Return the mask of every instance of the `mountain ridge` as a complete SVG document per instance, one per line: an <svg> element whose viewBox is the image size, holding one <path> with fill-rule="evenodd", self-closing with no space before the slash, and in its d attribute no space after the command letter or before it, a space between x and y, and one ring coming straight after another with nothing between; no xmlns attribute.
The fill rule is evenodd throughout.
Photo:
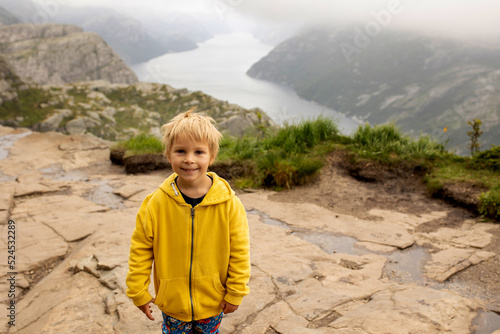
<svg viewBox="0 0 500 334"><path fill-rule="evenodd" d="M356 119L374 124L393 122L411 135L430 134L435 138L449 142L459 149L466 145L469 119L479 118L483 121L485 133L482 138L486 146L500 142L500 94L493 88L500 83L500 48L480 48L449 39L430 37L407 31L385 31L379 35L366 41L365 46L347 54L342 47L348 44L353 48L361 45L356 43L360 30L344 28L316 27L302 32L280 44L268 55L252 66L247 73L252 77L271 81L291 87L303 98L322 104Z"/></svg>
<svg viewBox="0 0 500 334"><path fill-rule="evenodd" d="M15 73L25 82L40 84L58 84L88 80L106 80L112 83L133 83L138 82L136 75L123 61L104 41L98 34L83 31L80 27L69 25L47 24L43 25L25 24L15 24L7 26L0 26L0 51L9 62Z"/></svg>

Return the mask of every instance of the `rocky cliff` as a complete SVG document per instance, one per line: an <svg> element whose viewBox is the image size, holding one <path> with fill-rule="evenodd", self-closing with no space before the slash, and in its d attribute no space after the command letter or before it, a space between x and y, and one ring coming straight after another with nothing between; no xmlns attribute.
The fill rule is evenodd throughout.
<svg viewBox="0 0 500 334"><path fill-rule="evenodd" d="M0 5L19 18L24 23L53 23L77 25L82 27L86 31L98 33L127 64L143 62L167 53L191 50L197 47L196 42L201 42L213 36L217 31L208 32L205 28L206 22L200 22L197 18L188 20L181 17L188 15L177 13L150 13L144 14L140 4L136 5L139 9L134 12L130 10L126 14L122 6L118 9L101 7L97 4L93 7L83 6L74 7L74 3L70 1L62 1L0 0Z"/></svg>
<svg viewBox="0 0 500 334"><path fill-rule="evenodd" d="M272 81L292 87L303 98L312 100L353 117L373 124L394 122L404 130L415 135L424 132L444 141L449 138L454 146L464 147L468 138L466 132L471 129L467 122L476 117L483 121L485 133L482 138L486 147L500 142L500 91L494 89L500 84L500 49L492 45L485 46L461 41L420 35L414 32L386 30L373 37L356 27L338 29L322 27L304 31L280 44L267 56L251 67L247 74L253 77Z"/></svg>
<svg viewBox="0 0 500 334"><path fill-rule="evenodd" d="M114 83L134 83L138 81L136 76L103 40L98 34L84 32L78 26L50 24L41 25L27 24L16 24L14 25L0 27L0 51L9 62L14 70L23 81L40 84L58 84L88 80L104 80Z"/></svg>
<svg viewBox="0 0 500 334"><path fill-rule="evenodd" d="M151 83L137 83L132 85L114 84L101 80L59 85L48 85L43 88L10 83L10 90L5 90L15 98L0 105L0 124L18 127L26 127L43 132L54 131L70 134L92 133L96 136L109 140L124 140L140 133L148 133L160 136L160 127L179 112L187 110L194 106L198 107L197 111L206 113L215 119L220 130L230 135L239 136L260 126L274 126L274 122L259 109L248 109L216 99L200 92L190 92L186 89L176 89L167 85ZM5 76L11 75L5 66Z"/></svg>

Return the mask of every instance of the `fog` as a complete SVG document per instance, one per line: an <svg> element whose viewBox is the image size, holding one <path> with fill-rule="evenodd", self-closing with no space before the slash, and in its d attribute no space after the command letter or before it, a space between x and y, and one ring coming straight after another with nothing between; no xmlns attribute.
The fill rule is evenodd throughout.
<svg viewBox="0 0 500 334"><path fill-rule="evenodd" d="M127 12L130 16L136 13L145 14L149 12L159 15L166 13L177 12L210 14L216 16L237 28L265 23L292 24L304 24L327 23L344 25L349 24L364 25L382 15L390 13L388 24L389 28L404 28L459 37L494 38L500 37L500 1L496 0L357 0L350 1L340 0L191 0L183 2L175 0L149 0L139 2L135 0L55 0L68 5L79 6L106 6ZM37 0L42 2L47 0Z"/></svg>

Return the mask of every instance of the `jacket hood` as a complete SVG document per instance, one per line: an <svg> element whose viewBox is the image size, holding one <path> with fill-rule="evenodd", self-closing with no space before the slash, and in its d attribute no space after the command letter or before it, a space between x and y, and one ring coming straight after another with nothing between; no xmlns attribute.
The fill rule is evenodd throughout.
<svg viewBox="0 0 500 334"><path fill-rule="evenodd" d="M205 196L200 206L211 205L221 203L230 200L235 194L231 188L227 181L219 177L216 173L212 172L206 173L213 179L213 183L207 194ZM175 180L178 175L175 173L173 173L161 184L159 188L168 195L175 200L181 204L187 205L184 200L175 182Z"/></svg>

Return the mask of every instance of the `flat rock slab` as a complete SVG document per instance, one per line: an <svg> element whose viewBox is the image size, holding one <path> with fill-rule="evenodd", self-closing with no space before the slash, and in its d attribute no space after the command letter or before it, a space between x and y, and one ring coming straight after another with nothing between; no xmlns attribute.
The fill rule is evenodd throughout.
<svg viewBox="0 0 500 334"><path fill-rule="evenodd" d="M495 255L495 253L484 251L478 251L474 249L448 248L431 255L431 259L425 267L426 272L425 276L439 282L442 282L446 280L454 274L471 266L480 263L489 259Z"/></svg>
<svg viewBox="0 0 500 334"><path fill-rule="evenodd" d="M446 211L437 211L426 214L415 215L387 210L379 209L371 209L368 213L371 215L381 217L383 221L400 225L410 228L414 228L421 224L428 222L432 220L441 218L445 217L449 213Z"/></svg>
<svg viewBox="0 0 500 334"><path fill-rule="evenodd" d="M398 334L417 333L436 334L441 333L470 334L469 326L475 315L470 312L471 308L478 307L475 303L458 295L442 290L435 290L423 287L413 287L402 287L392 290L382 291L371 296L370 301L355 310L349 312L329 325L334 333L342 333L349 334L353 333L374 334L385 333Z"/></svg>
<svg viewBox="0 0 500 334"><path fill-rule="evenodd" d="M493 235L488 231L500 228L499 226L492 226L492 224L478 223L471 222L469 223L464 223L460 229L443 227L434 232L428 233L422 233L419 235L441 243L444 242L458 246L467 246L477 248L483 248L491 242Z"/></svg>
<svg viewBox="0 0 500 334"><path fill-rule="evenodd" d="M32 195L40 195L48 193L61 191L69 188L68 182L63 181L59 181L48 179L44 177L38 172L29 172L19 175L17 178L17 183L15 189L15 196L18 197Z"/></svg>
<svg viewBox="0 0 500 334"><path fill-rule="evenodd" d="M55 163L60 163L62 170L67 170L84 167L96 162L105 161L109 160L109 148L105 141L89 136L79 135L69 136L54 132L40 133L35 132L17 140L10 149L8 159L4 159L0 160L0 169L4 174L9 175L16 176L25 171L35 170L49 166Z"/></svg>
<svg viewBox="0 0 500 334"><path fill-rule="evenodd" d="M353 237L360 241L396 247L402 249L406 248L414 244L415 240L405 227L392 223L368 221L360 220L350 216L341 215L313 204L301 204L281 203L278 205L268 199L268 195L264 192L240 195L240 197L247 210L255 209L266 214L271 218L280 220L292 227L305 228L322 231L327 231Z"/></svg>
<svg viewBox="0 0 500 334"><path fill-rule="evenodd" d="M131 184L127 184L114 191L114 194L116 194L124 198L124 199L128 199L134 195L139 193L145 190L145 188L143 185Z"/></svg>
<svg viewBox="0 0 500 334"><path fill-rule="evenodd" d="M17 226L17 239L16 245L17 253L16 270L20 272L37 269L51 259L65 256L67 252L68 248L67 244L60 235L56 233L49 227L37 221L22 221L22 219L15 218Z"/></svg>

